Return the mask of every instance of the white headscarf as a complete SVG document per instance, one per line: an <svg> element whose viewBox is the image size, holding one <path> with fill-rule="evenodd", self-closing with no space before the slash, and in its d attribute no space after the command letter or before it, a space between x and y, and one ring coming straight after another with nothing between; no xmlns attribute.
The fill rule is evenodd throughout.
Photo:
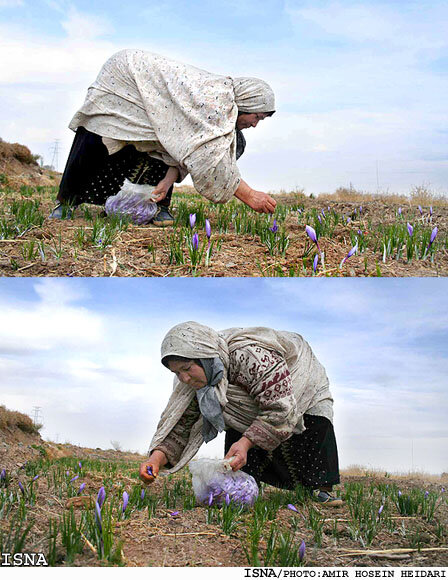
<svg viewBox="0 0 448 580"><path fill-rule="evenodd" d="M260 79L238 78L234 81L231 77L218 75L143 50L123 50L113 55L103 66L96 80L89 88L85 102L72 119L69 127L74 130L81 126L107 139L130 142L153 142L150 155L159 156L169 165L178 166L183 174L189 171L197 191L213 202L225 202L231 199L241 180L236 164L236 133L235 129L239 107L245 112L269 112L275 109L273 90Z"/></svg>

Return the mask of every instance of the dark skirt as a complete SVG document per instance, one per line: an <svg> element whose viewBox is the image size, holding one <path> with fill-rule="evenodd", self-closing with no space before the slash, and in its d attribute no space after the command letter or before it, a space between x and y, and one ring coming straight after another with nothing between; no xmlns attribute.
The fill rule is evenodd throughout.
<svg viewBox="0 0 448 580"><path fill-rule="evenodd" d="M82 203L89 203L103 205L108 197L115 195L119 192L126 178L133 183L156 185L166 174L169 167L162 161L151 157L146 153L137 151L133 145L127 145L116 153L110 155L100 136L90 132L83 127L79 127L76 133L62 178L57 199L61 202L76 206ZM173 188L171 186L165 199L159 202L160 206L169 207Z"/></svg>
<svg viewBox="0 0 448 580"><path fill-rule="evenodd" d="M324 417L308 415L304 415L304 422L307 429L301 434L296 434L281 444L273 452L268 452L258 447L249 449L247 463L242 470L253 476L258 483L263 482L276 487L291 490L299 484L311 489L317 489L321 487L329 487L340 483L337 446L332 423ZM230 429L226 431L225 446L225 453L227 453L232 444L239 440L242 434L235 430Z"/></svg>

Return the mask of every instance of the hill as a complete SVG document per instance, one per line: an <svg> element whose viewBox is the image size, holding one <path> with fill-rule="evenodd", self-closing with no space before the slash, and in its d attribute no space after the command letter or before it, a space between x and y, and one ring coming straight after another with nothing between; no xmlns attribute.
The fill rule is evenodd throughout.
<svg viewBox="0 0 448 580"><path fill-rule="evenodd" d="M0 137L0 184L9 186L15 188L22 186L56 186L59 182L60 174L48 167L40 167L38 162L40 156L32 154L29 148L24 145L17 143L10 143L3 141Z"/></svg>

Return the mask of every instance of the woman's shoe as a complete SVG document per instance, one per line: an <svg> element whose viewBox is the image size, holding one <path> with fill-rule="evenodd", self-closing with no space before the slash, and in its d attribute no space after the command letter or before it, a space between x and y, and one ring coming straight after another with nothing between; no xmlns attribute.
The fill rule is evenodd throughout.
<svg viewBox="0 0 448 580"><path fill-rule="evenodd" d="M339 498L333 497L330 492L318 490L314 490L314 500L322 504L333 507L337 507L343 505L343 500Z"/></svg>
<svg viewBox="0 0 448 580"><path fill-rule="evenodd" d="M172 226L174 223L174 218L166 207L160 206L158 212L155 216L150 223L156 226L162 227L167 226Z"/></svg>
<svg viewBox="0 0 448 580"><path fill-rule="evenodd" d="M73 210L68 206L63 204L58 204L53 210L49 216L50 219L71 219L73 214Z"/></svg>

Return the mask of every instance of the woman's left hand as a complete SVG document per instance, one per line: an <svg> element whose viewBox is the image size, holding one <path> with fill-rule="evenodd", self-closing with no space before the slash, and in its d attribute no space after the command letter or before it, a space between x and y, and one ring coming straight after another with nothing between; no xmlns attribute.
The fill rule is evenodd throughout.
<svg viewBox="0 0 448 580"><path fill-rule="evenodd" d="M228 459L233 458L233 459L230 463L233 471L236 471L242 468L247 462L247 453L250 448L253 447L253 443L247 437L243 436L231 446L224 459Z"/></svg>

